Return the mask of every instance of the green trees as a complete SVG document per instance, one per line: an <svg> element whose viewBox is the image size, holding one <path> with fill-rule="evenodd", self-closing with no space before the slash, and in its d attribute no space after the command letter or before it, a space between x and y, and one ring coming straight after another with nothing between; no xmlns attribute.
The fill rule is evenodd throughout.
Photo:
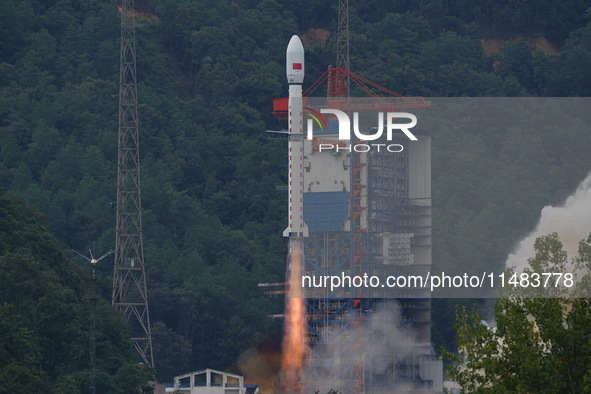
<svg viewBox="0 0 591 394"><path fill-rule="evenodd" d="M591 389L591 339L588 328L591 323L591 301L587 298L526 298L514 295L510 298L499 299L495 306L494 314L495 328L488 327L476 311L470 313L464 308L458 308L456 326L459 355L447 353L448 358L454 363L449 372L449 377L461 385L465 392L474 393L534 392L538 393L587 392ZM532 269L536 270L565 272L566 255L555 233L536 240L536 256L529 260ZM591 265L591 237L580 243L579 255L573 259L573 264L587 270Z"/></svg>
<svg viewBox="0 0 591 394"><path fill-rule="evenodd" d="M140 128L145 245L151 312L156 336L165 343L185 344L176 367L173 354L162 352L162 380L188 369L229 367L240 352L281 328L265 316L282 311L282 299L263 296L255 283L283 281L286 245L280 233L285 226L286 198L276 187L284 184L287 162L282 141L268 141L263 130L283 128L271 117L271 99L285 95L287 88L283 68L285 44L293 33L314 38L307 41L307 87L335 61L336 6L319 1L307 2L305 6L282 0L251 1L144 0L135 4L140 10L137 21ZM0 0L0 187L20 195L44 214L46 224L61 242L42 249L111 250L114 237L116 183L119 14L115 2L91 0L54 1ZM350 3L352 70L401 94L433 96L591 95L591 80L588 75L591 31L586 1L530 3L510 1L454 1L387 2L370 0ZM443 128L433 131L434 261L463 266L478 258L484 264L496 264L505 257L514 239L532 226L542 205L559 200L584 176L588 156L583 133L557 133L547 128L532 137L516 127L499 136L478 129L459 135ZM40 275L46 285L59 275L30 262L45 261L44 253L33 256L25 248L5 255L1 269L7 284L7 324L36 315L38 325L54 320L75 320L73 326L28 327L22 338L75 336L76 351L50 341L48 349L27 346L24 338L19 353L36 355L32 364L18 364L19 373L38 377L43 369L63 392L81 381L80 368L64 374L58 371L72 353L84 348L84 314L84 285L76 269L64 276L69 290L42 287L36 294L47 309L40 312L22 288L33 290ZM99 380L108 388L127 356L112 349L124 348L124 329L108 308L108 301L100 301L105 342L96 350L110 356ZM535 52L530 39L543 35L558 49L556 53ZM493 37L508 41L494 53L485 52L480 39ZM105 263L97 269L107 299L112 267ZM440 343L448 340L443 328L432 335ZM59 350L60 354L49 364L43 358ZM10 306L17 300L29 305L23 310ZM437 308L439 327L446 313ZM86 364L84 356L74 363Z"/></svg>
<svg viewBox="0 0 591 394"><path fill-rule="evenodd" d="M62 256L59 244L42 224L40 215L15 196L0 192L0 276L2 284L0 288L0 369L0 379L3 383L2 392L19 393L37 392L62 393L82 391L88 384L88 304L81 270ZM122 368L135 368L134 357L121 317L106 303L101 301L98 308L97 323L97 384L103 392L114 392L116 385L108 377L120 374ZM136 385L144 385L153 377L144 374L137 380Z"/></svg>

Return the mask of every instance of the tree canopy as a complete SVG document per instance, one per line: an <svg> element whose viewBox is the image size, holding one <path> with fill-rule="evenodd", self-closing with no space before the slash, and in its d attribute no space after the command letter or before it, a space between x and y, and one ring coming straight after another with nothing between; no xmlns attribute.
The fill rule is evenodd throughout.
<svg viewBox="0 0 591 394"><path fill-rule="evenodd" d="M25 204L20 198L0 191L0 275L2 282L0 289L0 379L4 384L0 392L13 393L45 392L54 393L82 392L88 388L89 335L88 330L89 323L88 302L82 269L63 257L60 244L47 230L39 213ZM120 314L110 307L109 303L100 300L97 310L97 389L102 392L127 393L146 385L153 377L153 373L137 374L128 379L127 387L111 379L118 379L136 368L135 356Z"/></svg>
<svg viewBox="0 0 591 394"><path fill-rule="evenodd" d="M448 360L452 362L448 377L461 385L463 392L476 393L515 393L528 392L545 393L588 392L591 388L591 339L587 330L591 322L591 300L587 298L569 298L565 297L541 298L524 297L515 294L497 301L494 311L494 322L492 326L485 322L477 311L468 312L465 307L458 308L456 326L459 355L447 352ZM528 261L534 270L541 269L545 272L564 272L566 255L556 234L552 234L536 240L536 255ZM591 236L580 243L579 255L573 258L573 266L581 266L589 277L591 262ZM578 278L588 286L588 278Z"/></svg>
<svg viewBox="0 0 591 394"><path fill-rule="evenodd" d="M335 61L337 4L319 0L300 2L281 0L136 0L140 132L144 239L150 306L155 338L165 344L182 344L179 354L155 343L159 380L169 380L173 374L208 367L226 370L242 351L278 334L281 324L266 317L283 309L282 299L262 295L256 283L284 281L286 245L280 233L285 227L287 198L277 187L286 184L287 160L283 143L268 140L263 130L283 128L271 115L271 99L287 95L284 67L285 46L292 34L300 34L306 48L307 87ZM57 256L58 250L110 250L114 242L117 163L117 113L120 18L116 0L0 0L0 187L22 197L43 214L49 231L60 241L46 252L36 252L41 262ZM405 96L591 96L591 24L587 1L544 2L427 0L390 2L362 0L350 2L351 70ZM557 143L554 130L539 130L532 136L509 129L506 140L476 129L457 135L445 130L433 132L434 261L456 264L500 264L517 238L533 226L542 206L561 200L586 175L589 149L576 132ZM80 278L62 277L79 290L39 291L47 324L38 335L69 337L58 316L82 320L83 310L68 307L72 294L82 297ZM433 302L434 341L438 344L453 342L449 301ZM4 269L18 269L11 278L25 287L38 276L57 276L51 270L27 271L27 253L5 256ZM15 367L21 375L43 371L57 380L68 353L61 353L55 363ZM60 349L36 349L31 326L18 342L23 356ZM25 314L39 312L34 305L21 310L8 305L3 313L9 326ZM112 268L107 262L97 268L105 299L109 298ZM110 367L102 378L111 383L119 369ZM104 329L113 329L118 339L122 328L113 322ZM8 299L23 291L16 284Z"/></svg>

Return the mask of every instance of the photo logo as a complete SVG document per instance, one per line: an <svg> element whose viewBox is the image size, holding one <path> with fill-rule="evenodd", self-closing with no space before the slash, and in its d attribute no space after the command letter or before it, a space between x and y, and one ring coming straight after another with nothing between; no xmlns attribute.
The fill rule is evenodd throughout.
<svg viewBox="0 0 591 394"><path fill-rule="evenodd" d="M353 122L351 122L348 115L343 111L335 109L320 109L320 112L306 108L305 111L309 117L307 120L307 134L306 138L311 141L314 137L314 123L321 130L328 130L328 124L323 114L333 115L338 122L338 139L341 141L350 141L352 133L361 141L374 141L379 139L383 136L385 128L387 142L393 141L395 132L400 131L411 141L418 141L417 137L409 130L417 125L417 119L414 114L403 112L378 112L378 126L373 128L375 134L363 134L359 128L359 112L353 112ZM343 150L359 152L367 152L373 149L379 151L382 149L391 152L400 152L405 148L400 144L369 144L361 143L353 145L343 146L343 144L319 144L319 151L327 151L329 150L338 152ZM410 122L399 122L406 119Z"/></svg>

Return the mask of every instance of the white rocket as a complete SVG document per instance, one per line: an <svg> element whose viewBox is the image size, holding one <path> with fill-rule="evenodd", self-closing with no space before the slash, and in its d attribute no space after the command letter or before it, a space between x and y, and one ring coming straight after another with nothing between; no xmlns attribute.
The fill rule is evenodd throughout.
<svg viewBox="0 0 591 394"><path fill-rule="evenodd" d="M303 111L302 86L305 70L304 48L298 36L293 35L289 43L286 52L286 74L289 85L288 124L289 173L288 177L289 203L289 224L283 233L283 237L308 237L308 228L303 219L303 141Z"/></svg>

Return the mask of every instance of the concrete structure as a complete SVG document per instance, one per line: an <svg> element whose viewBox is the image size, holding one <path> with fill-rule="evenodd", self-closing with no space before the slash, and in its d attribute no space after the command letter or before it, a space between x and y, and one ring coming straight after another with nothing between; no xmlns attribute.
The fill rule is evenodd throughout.
<svg viewBox="0 0 591 394"><path fill-rule="evenodd" d="M252 384L244 384L244 380L242 376L228 373L211 369L204 369L198 371L176 376L173 384L166 387L166 393L191 394L255 394L259 393L257 386Z"/></svg>

